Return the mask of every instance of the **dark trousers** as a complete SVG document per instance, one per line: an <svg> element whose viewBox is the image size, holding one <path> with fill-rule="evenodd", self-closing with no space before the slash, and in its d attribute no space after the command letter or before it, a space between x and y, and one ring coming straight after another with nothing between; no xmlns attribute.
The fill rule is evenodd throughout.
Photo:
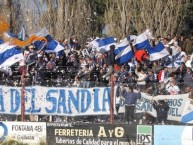
<svg viewBox="0 0 193 145"><path fill-rule="evenodd" d="M120 107L120 104L116 104L116 111L117 115Z"/></svg>
<svg viewBox="0 0 193 145"><path fill-rule="evenodd" d="M162 118L160 117L157 118L157 123L161 123L164 122L162 123L167 123L167 118L165 117Z"/></svg>
<svg viewBox="0 0 193 145"><path fill-rule="evenodd" d="M135 106L129 106L125 105L125 121L129 121L127 122L132 121L134 120L134 114Z"/></svg>

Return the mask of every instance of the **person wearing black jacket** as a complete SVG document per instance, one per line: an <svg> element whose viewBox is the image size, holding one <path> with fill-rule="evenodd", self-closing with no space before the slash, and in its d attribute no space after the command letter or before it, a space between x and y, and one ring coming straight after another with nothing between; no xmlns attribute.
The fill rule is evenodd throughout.
<svg viewBox="0 0 193 145"><path fill-rule="evenodd" d="M154 109L156 110L157 114L157 123L160 124L162 123L165 124L167 123L168 112L169 110L169 106L167 102L163 100L159 100L157 104L157 102L153 100L152 103Z"/></svg>
<svg viewBox="0 0 193 145"><path fill-rule="evenodd" d="M109 52L108 50L107 61L109 68L108 72L102 77L105 78L109 76L113 73L115 61L115 54L114 53L115 45L111 45L110 48Z"/></svg>

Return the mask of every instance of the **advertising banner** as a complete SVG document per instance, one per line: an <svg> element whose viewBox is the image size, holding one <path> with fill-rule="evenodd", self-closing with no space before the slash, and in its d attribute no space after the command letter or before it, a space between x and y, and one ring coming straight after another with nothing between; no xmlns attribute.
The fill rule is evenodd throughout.
<svg viewBox="0 0 193 145"><path fill-rule="evenodd" d="M64 145L62 144L71 145L135 145L136 143L136 128L137 126L133 124L116 124L112 125L108 124L89 124L70 126L66 126L66 124L58 123L47 123L47 137L48 145Z"/></svg>
<svg viewBox="0 0 193 145"><path fill-rule="evenodd" d="M192 145L193 141L193 126L180 126L162 125L155 125L154 128L154 145Z"/></svg>
<svg viewBox="0 0 193 145"><path fill-rule="evenodd" d="M95 87L97 88L66 88L46 87L37 86L33 87L25 87L25 114L49 115L64 115L69 116L92 115L97 115L110 114L110 88L106 87L101 88ZM17 87L12 87L0 86L0 114L21 114L21 88Z"/></svg>
<svg viewBox="0 0 193 145"><path fill-rule="evenodd" d="M137 137L136 144L139 145L152 145L152 126L142 125L138 125L137 128Z"/></svg>
<svg viewBox="0 0 193 145"><path fill-rule="evenodd" d="M181 121L182 118L184 113L184 109L187 101L188 101L188 98L189 94L171 95L159 95L154 97L149 95L145 93L141 93L141 99L137 101L136 108L136 113L146 112L146 113L150 114L155 117L156 117L156 111L153 107L151 103L152 100L158 101L159 100L167 100L170 108L168 112L168 119L170 120ZM119 113L124 113L125 110L124 105L124 98L122 98L121 101L121 105Z"/></svg>
<svg viewBox="0 0 193 145"><path fill-rule="evenodd" d="M41 143L46 143L46 123L40 122L0 122L0 140L3 142L11 140L17 141L22 143L26 143L30 145L38 145Z"/></svg>

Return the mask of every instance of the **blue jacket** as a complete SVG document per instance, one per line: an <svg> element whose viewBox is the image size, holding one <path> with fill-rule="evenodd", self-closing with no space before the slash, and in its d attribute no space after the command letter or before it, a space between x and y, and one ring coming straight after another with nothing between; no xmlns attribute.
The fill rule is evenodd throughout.
<svg viewBox="0 0 193 145"><path fill-rule="evenodd" d="M132 92L122 91L121 95L125 98L125 105L135 105L137 103L137 99L140 99L141 97L141 93Z"/></svg>
<svg viewBox="0 0 193 145"><path fill-rule="evenodd" d="M167 118L169 109L169 106L167 102L165 102L162 106L156 102L153 103L153 108L156 110L157 114L157 118Z"/></svg>

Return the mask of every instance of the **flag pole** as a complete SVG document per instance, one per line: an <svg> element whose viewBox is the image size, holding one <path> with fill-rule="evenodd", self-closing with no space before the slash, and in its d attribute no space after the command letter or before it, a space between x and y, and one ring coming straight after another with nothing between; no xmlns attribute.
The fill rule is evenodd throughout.
<svg viewBox="0 0 193 145"><path fill-rule="evenodd" d="M21 121L24 121L25 119L25 80L26 66L24 65L22 72L21 81L22 85L21 94Z"/></svg>
<svg viewBox="0 0 193 145"><path fill-rule="evenodd" d="M111 87L110 100L110 123L113 124L114 118L114 77L112 73L111 78Z"/></svg>

